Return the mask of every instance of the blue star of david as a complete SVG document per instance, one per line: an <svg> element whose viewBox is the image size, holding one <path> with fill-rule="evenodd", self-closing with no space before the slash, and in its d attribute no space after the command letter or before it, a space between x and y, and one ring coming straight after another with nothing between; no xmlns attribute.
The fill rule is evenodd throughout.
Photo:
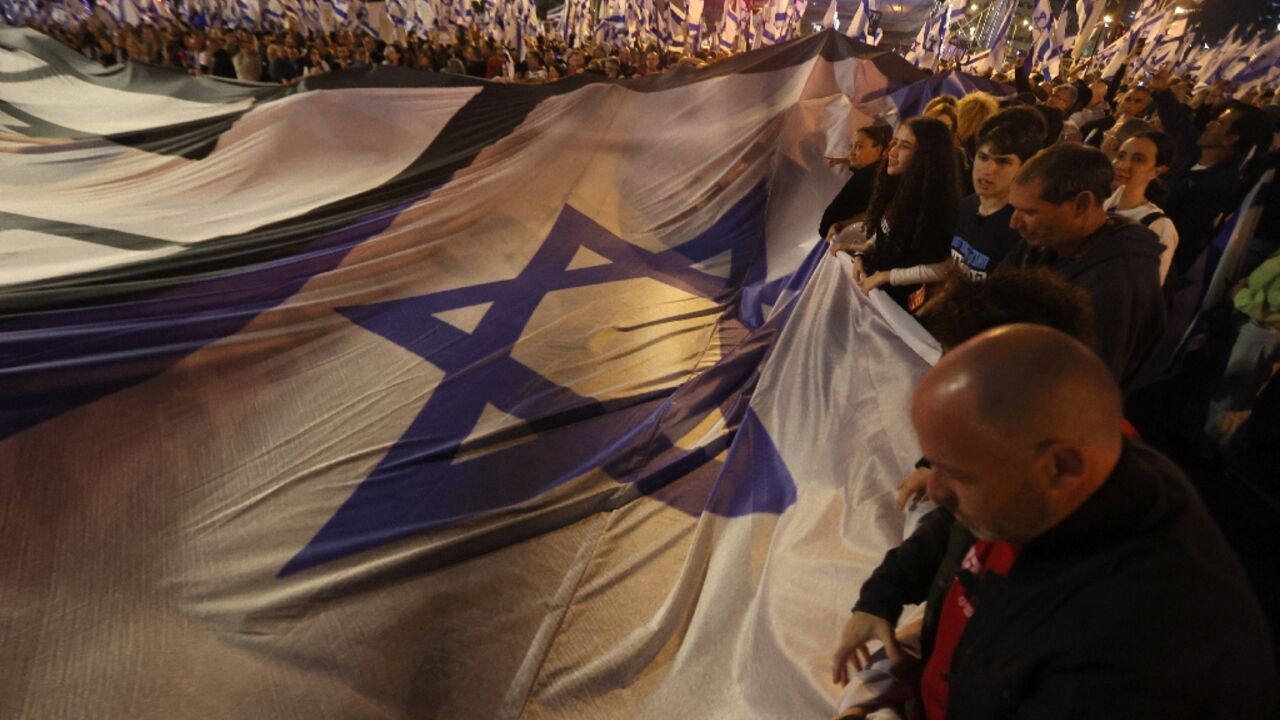
<svg viewBox="0 0 1280 720"><path fill-rule="evenodd" d="M786 479L717 500L711 512L780 512L794 499L793 487L768 439L739 397L726 396L725 389L748 385L760 362L759 350L748 348L740 362L722 363L702 374L708 378L698 389L680 388L602 402L555 383L513 358L512 351L541 300L550 292L640 278L652 278L692 294L731 305L741 300L734 294L760 272L766 192L761 185L701 235L668 251L650 252L622 240L569 206L564 209L535 255L515 278L342 310L346 318L412 352L443 371L445 375L400 439L311 541L280 570L282 576L536 498L563 483L599 469L618 482L635 482L641 493L659 496L667 482L696 472L729 446L729 436L690 452L673 449L671 441L655 441L657 417L666 425L690 425L717 406L748 432L755 454L774 464L771 476ZM488 405L523 422L503 433L482 438L483 448L466 440ZM438 313L492 303L470 333L434 316ZM732 254L728 279L704 273L694 265L728 251ZM578 248L585 248L611 262L569 270ZM775 281L753 291L776 295L782 286ZM663 472L644 472L659 457ZM675 497L669 504L698 513L704 508L683 508Z"/></svg>

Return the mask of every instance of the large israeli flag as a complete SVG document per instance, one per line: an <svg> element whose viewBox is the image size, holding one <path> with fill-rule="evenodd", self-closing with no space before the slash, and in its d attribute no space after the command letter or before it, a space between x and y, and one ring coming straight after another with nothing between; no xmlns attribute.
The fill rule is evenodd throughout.
<svg viewBox="0 0 1280 720"><path fill-rule="evenodd" d="M831 648L860 583L912 522L892 508L893 488L919 454L906 414L912 387L938 351L897 305L853 287L847 260L827 256L813 222L843 182L823 155L832 102L860 105L921 77L903 62L827 33L699 70L615 83L587 79L530 87L404 71L373 86L362 72L309 77L296 89L240 85L137 67L106 79L90 61L29 30L0 30L4 99L28 124L5 132L0 185L0 514L4 717L342 718L669 718L672 711L718 717L830 717L837 691L826 679Z"/></svg>

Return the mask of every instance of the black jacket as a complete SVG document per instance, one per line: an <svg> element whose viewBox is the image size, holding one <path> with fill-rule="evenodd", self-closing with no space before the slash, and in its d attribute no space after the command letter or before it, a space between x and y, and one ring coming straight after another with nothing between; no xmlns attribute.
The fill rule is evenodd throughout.
<svg viewBox="0 0 1280 720"><path fill-rule="evenodd" d="M957 645L951 665L948 718L994 720L1002 718L1187 719L1215 718L1245 720L1280 717L1280 686L1265 620L1241 567L1181 471L1167 459L1143 445L1127 441L1119 463L1103 486L1066 520L1024 547L1007 578L991 575L973 581L976 610ZM903 605L928 598L930 609L938 608L973 538L939 510L899 549L890 553L864 586L856 608L894 621ZM937 626L935 612L926 615L925 637L932 638Z"/></svg>
<svg viewBox="0 0 1280 720"><path fill-rule="evenodd" d="M826 208L820 222L820 235L825 237L831 225L847 220L866 211L869 203L879 163L873 163L865 168L853 169L852 175L843 187Z"/></svg>
<svg viewBox="0 0 1280 720"><path fill-rule="evenodd" d="M1000 268L1043 266L1052 269L1073 285L1084 290L1090 295L1095 313L1100 355L1107 364L1120 386L1127 391L1165 329L1165 304L1159 277L1159 260L1162 249L1158 238L1150 229L1113 215L1086 243L1076 257L1059 258L1054 251L1032 247L1020 240L1004 259Z"/></svg>
<svg viewBox="0 0 1280 720"><path fill-rule="evenodd" d="M1170 278L1180 277L1188 271L1212 239L1216 225L1222 215L1235 209L1243 158L1233 157L1206 168L1194 169L1201 155L1197 144L1200 132L1189 108L1179 102L1169 90L1153 93L1154 103L1164 131L1174 139L1178 149L1177 165L1170 173L1167 192L1157 202L1173 222L1178 232L1179 242L1175 250Z"/></svg>
<svg viewBox="0 0 1280 720"><path fill-rule="evenodd" d="M211 63L210 74L214 76L232 79L236 78L235 68L231 58L231 54L223 48L220 48L212 54Z"/></svg>

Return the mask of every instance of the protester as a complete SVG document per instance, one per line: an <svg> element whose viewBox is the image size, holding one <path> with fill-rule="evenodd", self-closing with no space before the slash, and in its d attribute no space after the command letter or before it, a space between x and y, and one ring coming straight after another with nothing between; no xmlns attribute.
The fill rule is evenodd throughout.
<svg viewBox="0 0 1280 720"><path fill-rule="evenodd" d="M978 91L968 94L959 100L956 105L957 125L955 129L956 139L966 153L967 159L971 164L976 150L976 139L984 123L1000 109L996 99L987 93Z"/></svg>
<svg viewBox="0 0 1280 720"><path fill-rule="evenodd" d="M208 73L214 76L232 79L236 79L236 70L229 53L221 39L212 39L208 46Z"/></svg>
<svg viewBox="0 0 1280 720"><path fill-rule="evenodd" d="M289 84L296 80L297 76L296 68L289 60L283 48L279 45L269 45L267 50L268 64L268 76L272 82Z"/></svg>
<svg viewBox="0 0 1280 720"><path fill-rule="evenodd" d="M1115 191L1104 204L1105 209L1140 224L1156 233L1163 248L1160 259L1160 277L1162 284L1168 273L1178 241L1177 229L1161 208L1147 198L1151 187L1166 173L1173 162L1174 145L1172 139L1162 132L1147 132L1132 137L1122 145L1113 161Z"/></svg>
<svg viewBox="0 0 1280 720"><path fill-rule="evenodd" d="M1074 85L1068 84L1063 84L1055 87L1045 104L1055 108L1062 112L1064 116L1074 112L1077 101L1079 98L1079 91Z"/></svg>
<svg viewBox="0 0 1280 720"><path fill-rule="evenodd" d="M1150 132L1156 132L1155 126L1150 122L1136 118L1128 118L1112 127L1105 132L1099 147L1106 156L1113 161L1124 142L1137 135Z"/></svg>
<svg viewBox="0 0 1280 720"><path fill-rule="evenodd" d="M1101 151L1078 143L1061 143L1038 153L1020 169L1011 188L1010 203L1015 207L1011 222L1022 238L1007 255L1001 267L1045 266L1090 293L1099 327L1099 352L1123 389L1129 390L1164 329L1165 309L1159 278L1160 243L1152 231L1129 221L1109 216L1102 204L1112 191L1113 169Z"/></svg>
<svg viewBox="0 0 1280 720"><path fill-rule="evenodd" d="M255 36L245 32L240 38L238 50L233 59L236 78L243 81L256 82L261 80L263 68L263 64Z"/></svg>
<svg viewBox="0 0 1280 720"><path fill-rule="evenodd" d="M663 71L660 66L660 55L654 50L650 50L644 56L644 65L636 70L635 77L642 77L659 74Z"/></svg>
<svg viewBox="0 0 1280 720"><path fill-rule="evenodd" d="M917 309L924 301L924 285L942 280L950 266L950 241L954 230L959 199L958 167L951 135L944 124L934 119L919 117L904 121L895 133L876 178L866 223L867 240L847 242L842 234L833 245L834 250L847 249L854 251L854 277L865 293L882 286L894 300L908 310ZM919 212L927 204L929 213Z"/></svg>
<svg viewBox="0 0 1280 720"><path fill-rule="evenodd" d="M1067 121L1078 130L1091 122L1101 119L1109 114L1110 108L1106 98L1108 93L1109 84L1100 80L1096 80L1087 84L1088 92L1088 100L1084 107L1068 115Z"/></svg>
<svg viewBox="0 0 1280 720"><path fill-rule="evenodd" d="M1114 114L1110 114L1081 125L1081 133L1085 142L1096 147L1101 147L1103 136L1107 131L1126 120L1135 119L1143 119L1149 115L1153 104L1152 93L1147 87L1137 86L1128 90L1118 105Z"/></svg>
<svg viewBox="0 0 1280 720"><path fill-rule="evenodd" d="M951 246L953 258L966 275L975 279L985 278L1001 261L1018 240L1018 234L1010 227L1013 211L1008 199L1014 178L1024 163L1036 153L1043 143L1046 132L1042 116L1034 110L1026 107L1013 107L1000 112L985 123L976 137L977 148L972 174L975 193L962 200L958 212L958 222Z"/></svg>
<svg viewBox="0 0 1280 720"><path fill-rule="evenodd" d="M330 72L333 67L325 59L320 49L314 47L309 50L306 66L304 69L304 76L309 77Z"/></svg>
<svg viewBox="0 0 1280 720"><path fill-rule="evenodd" d="M930 469L926 483L930 498L941 506L902 546L890 552L863 587L834 656L834 680L847 682L849 664L860 670L869 663L869 642L879 641L892 662L904 659L892 626L905 605L927 601L919 689L925 718L1084 717L1147 718L1272 718L1280 709L1275 661L1259 606L1238 562L1181 472L1162 455L1122 435L1121 395L1106 367L1089 348L1055 329L1014 324L989 331L947 353L925 377L915 395L911 414Z"/></svg>
<svg viewBox="0 0 1280 720"><path fill-rule="evenodd" d="M862 220L869 203L877 170L885 150L892 139L893 129L886 124L874 124L856 130L848 159L853 173L850 178L824 211L820 224L820 233L830 240L846 226Z"/></svg>
<svg viewBox="0 0 1280 720"><path fill-rule="evenodd" d="M1174 254L1172 271L1178 278L1186 273L1211 240L1216 222L1223 214L1232 211L1238 202L1238 187L1246 159L1253 153L1264 152L1270 146L1272 134L1269 118L1258 108L1239 102L1230 103L1198 132L1191 116L1191 109L1179 102L1170 90L1171 78L1166 67L1153 75L1149 83L1162 127L1175 141L1179 157L1177 169L1171 173L1168 192L1157 202L1166 209L1178 232L1179 244Z"/></svg>
<svg viewBox="0 0 1280 720"><path fill-rule="evenodd" d="M956 111L956 106L953 101L952 103L932 103L925 110L922 116L939 120L944 124L954 140L959 121Z"/></svg>

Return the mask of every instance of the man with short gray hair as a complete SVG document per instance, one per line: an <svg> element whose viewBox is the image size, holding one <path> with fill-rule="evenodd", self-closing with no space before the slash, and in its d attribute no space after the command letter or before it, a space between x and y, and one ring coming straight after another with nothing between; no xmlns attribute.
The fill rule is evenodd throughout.
<svg viewBox="0 0 1280 720"><path fill-rule="evenodd" d="M1056 107L1066 115L1073 112L1079 98L1079 91L1076 86L1069 84L1064 84L1056 86L1046 103L1049 106Z"/></svg>
<svg viewBox="0 0 1280 720"><path fill-rule="evenodd" d="M1107 213L1102 204L1110 194L1113 169L1102 151L1077 143L1059 143L1036 154L1018 171L1009 198L1014 210L1010 223L1022 238L1010 251L1000 267L1046 266L1090 295L1097 318L1100 354L1125 392L1129 390L1141 367L1165 329L1165 306L1159 278L1160 245L1157 235L1143 226Z"/></svg>

